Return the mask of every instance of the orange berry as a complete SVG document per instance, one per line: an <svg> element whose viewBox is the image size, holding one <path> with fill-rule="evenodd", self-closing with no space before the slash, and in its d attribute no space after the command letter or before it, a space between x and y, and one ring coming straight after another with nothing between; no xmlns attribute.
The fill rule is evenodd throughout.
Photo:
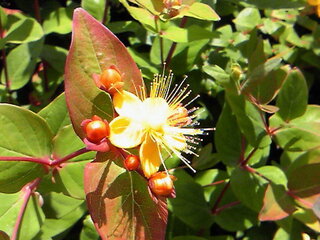
<svg viewBox="0 0 320 240"><path fill-rule="evenodd" d="M100 82L104 88L108 91L111 91L116 89L120 90L122 88L123 84L122 78L119 72L114 68L111 67L105 70L104 70L100 76Z"/></svg>
<svg viewBox="0 0 320 240"><path fill-rule="evenodd" d="M160 196L169 196L173 191L174 187L172 178L174 178L174 176L171 176L169 175L165 172L158 172L151 176L151 177L149 180L149 186L153 193Z"/></svg>
<svg viewBox="0 0 320 240"><path fill-rule="evenodd" d="M124 162L125 168L130 171L135 170L137 170L140 164L140 160L138 156L134 155L129 155L125 158Z"/></svg>
<svg viewBox="0 0 320 240"><path fill-rule="evenodd" d="M85 130L87 138L87 139L94 143L99 142L104 138L109 136L110 131L109 127L107 123L101 120L94 120L90 122L85 126Z"/></svg>

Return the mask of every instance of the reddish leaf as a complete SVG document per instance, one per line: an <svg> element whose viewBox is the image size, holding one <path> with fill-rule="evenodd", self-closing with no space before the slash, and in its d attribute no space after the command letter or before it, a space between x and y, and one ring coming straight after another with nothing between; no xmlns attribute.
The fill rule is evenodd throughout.
<svg viewBox="0 0 320 240"><path fill-rule="evenodd" d="M319 176L320 168L320 163L316 164L311 164L300 167L291 172L288 178L288 187L291 193L301 199L302 201L301 203L305 205L305 207L312 207L317 199L319 198L320 194L320 180Z"/></svg>
<svg viewBox="0 0 320 240"><path fill-rule="evenodd" d="M103 70L114 64L120 70L125 84L124 88L130 91L134 91L134 89L142 83L141 74L135 63L124 46L117 37L99 22L89 15L85 10L79 8L74 11L73 24L73 32L72 41L65 68L65 90L67 103L71 119L76 132L82 139L84 136L80 124L85 119L90 119L93 115L97 115L107 120L112 120L113 111L111 101L109 95L97 88L93 79L93 74L100 74Z"/></svg>
<svg viewBox="0 0 320 240"><path fill-rule="evenodd" d="M295 207L293 199L288 195L285 189L282 185L276 185L271 183L267 187L264 198L263 205L263 206L259 214L259 220L262 221L276 221L284 218L288 216L295 211Z"/></svg>
<svg viewBox="0 0 320 240"><path fill-rule="evenodd" d="M139 239L144 240L165 239L165 233L167 218L167 208L164 200L159 200L157 204L150 197L147 185L147 181L137 173L133 171L126 171L123 167L123 157L118 153L116 149L112 149L113 151L98 154L96 160L86 165L85 172L85 189L89 211L96 227L103 240L107 239L110 240L122 239L130 240Z"/></svg>

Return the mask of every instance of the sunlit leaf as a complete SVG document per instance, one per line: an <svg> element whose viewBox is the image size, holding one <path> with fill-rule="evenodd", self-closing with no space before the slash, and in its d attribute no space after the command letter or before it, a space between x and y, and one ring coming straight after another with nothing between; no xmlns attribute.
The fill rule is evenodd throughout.
<svg viewBox="0 0 320 240"><path fill-rule="evenodd" d="M119 152L111 152L106 154L99 154L96 160L86 165L85 172L85 190L89 211L95 225L100 235L103 240L110 239L126 239L130 240L139 239L153 240L154 239L164 239L167 217L167 211L165 202L160 198L157 203L152 200L149 193L146 180L134 171L130 172L123 168L122 162L123 160Z"/></svg>
<svg viewBox="0 0 320 240"><path fill-rule="evenodd" d="M67 59L65 77L65 90L70 116L75 130L78 135L82 137L84 136L82 131L80 125L83 120L91 118L94 114L111 121L113 115L112 105L109 95L97 88L92 77L93 74L99 74L105 69L115 64L123 75L123 79L125 83L125 88L132 91L141 84L141 73L135 64L122 43L106 28L82 9L76 9L74 13L73 26L73 39Z"/></svg>

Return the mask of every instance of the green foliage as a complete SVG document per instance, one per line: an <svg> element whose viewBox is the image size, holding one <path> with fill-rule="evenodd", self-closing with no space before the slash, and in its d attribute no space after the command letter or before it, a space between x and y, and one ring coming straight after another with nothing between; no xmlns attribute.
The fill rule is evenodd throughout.
<svg viewBox="0 0 320 240"><path fill-rule="evenodd" d="M173 0L158 1L154 0L80 0L58 1L14 0L0 8L0 49L1 53L0 112L0 240L116 239L221 240L258 240L262 239L287 240L318 239L320 230L320 134L320 102L319 93L320 53L319 49L320 19L314 6L310 6L306 0L217 0L213 1ZM174 198L160 197L152 193L142 171L128 172L122 164L127 154L138 154L139 147L124 150L112 146L108 153L91 152L82 126L84 121L96 115L110 122L118 115L113 106L113 93L97 88L100 73L111 66L117 66L124 84L124 89L136 94L141 89L149 89L153 74L173 72L172 86L178 86L185 75L191 92L185 102L191 101L189 115L201 123L199 128L212 129L189 149L194 156L184 155L197 173L187 169L175 155L163 157L169 172L176 177Z"/></svg>

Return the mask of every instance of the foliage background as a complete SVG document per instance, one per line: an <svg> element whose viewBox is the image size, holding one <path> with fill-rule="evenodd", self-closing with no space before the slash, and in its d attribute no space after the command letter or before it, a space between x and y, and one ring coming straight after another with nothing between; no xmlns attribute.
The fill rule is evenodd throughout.
<svg viewBox="0 0 320 240"><path fill-rule="evenodd" d="M141 70L146 82L150 81L155 73L161 72L166 59L167 67L173 70L178 83L186 74L194 96L200 94L195 105L200 107L198 119L202 126L216 127L216 131L204 137L203 145L199 147L199 157L193 159L193 165L197 170L196 174L182 167L177 159L167 160L169 168L178 168L174 173L179 180L175 183L178 198L169 200L170 215L167 230L167 239L186 240L216 239L220 240L243 239L251 240L270 239L306 239L307 235L316 240L320 231L319 216L320 171L319 152L320 141L319 134L319 74L320 64L319 21L314 8L303 1L276 0L272 1L256 0L235 1L231 0L201 1L214 9L222 19L217 22L204 14L197 17L191 16L163 21L148 18L148 12L141 12L134 4L124 1L106 0L61 1L16 0L12 1L1 1L1 41L2 61L0 95L1 102L13 104L35 112L47 121L55 137L53 147L38 138L51 138L49 131L44 130L46 136L38 136L36 142L44 145L41 151L52 152L62 157L82 147L82 143L73 132L67 112L63 93L64 65L71 39L72 10L81 6L115 33L126 46ZM94 155L89 153L75 159L76 163L71 164L61 170L55 184L51 184L51 175L29 163L0 163L0 202L0 229L9 235L21 205L19 191L24 184L37 177L45 175L37 191L41 194L44 204L41 209L37 203L37 195L28 205L21 229L21 239L98 239L84 201L82 173L85 163L93 159ZM14 119L13 115L26 114L23 110L9 107L1 105L1 138L11 138L12 149L26 149L32 132L21 119ZM11 121L19 129L24 129L22 135L14 135L8 125ZM8 143L3 139L0 143L0 156L8 156L3 147ZM35 116L29 123L33 126L39 121Z"/></svg>

